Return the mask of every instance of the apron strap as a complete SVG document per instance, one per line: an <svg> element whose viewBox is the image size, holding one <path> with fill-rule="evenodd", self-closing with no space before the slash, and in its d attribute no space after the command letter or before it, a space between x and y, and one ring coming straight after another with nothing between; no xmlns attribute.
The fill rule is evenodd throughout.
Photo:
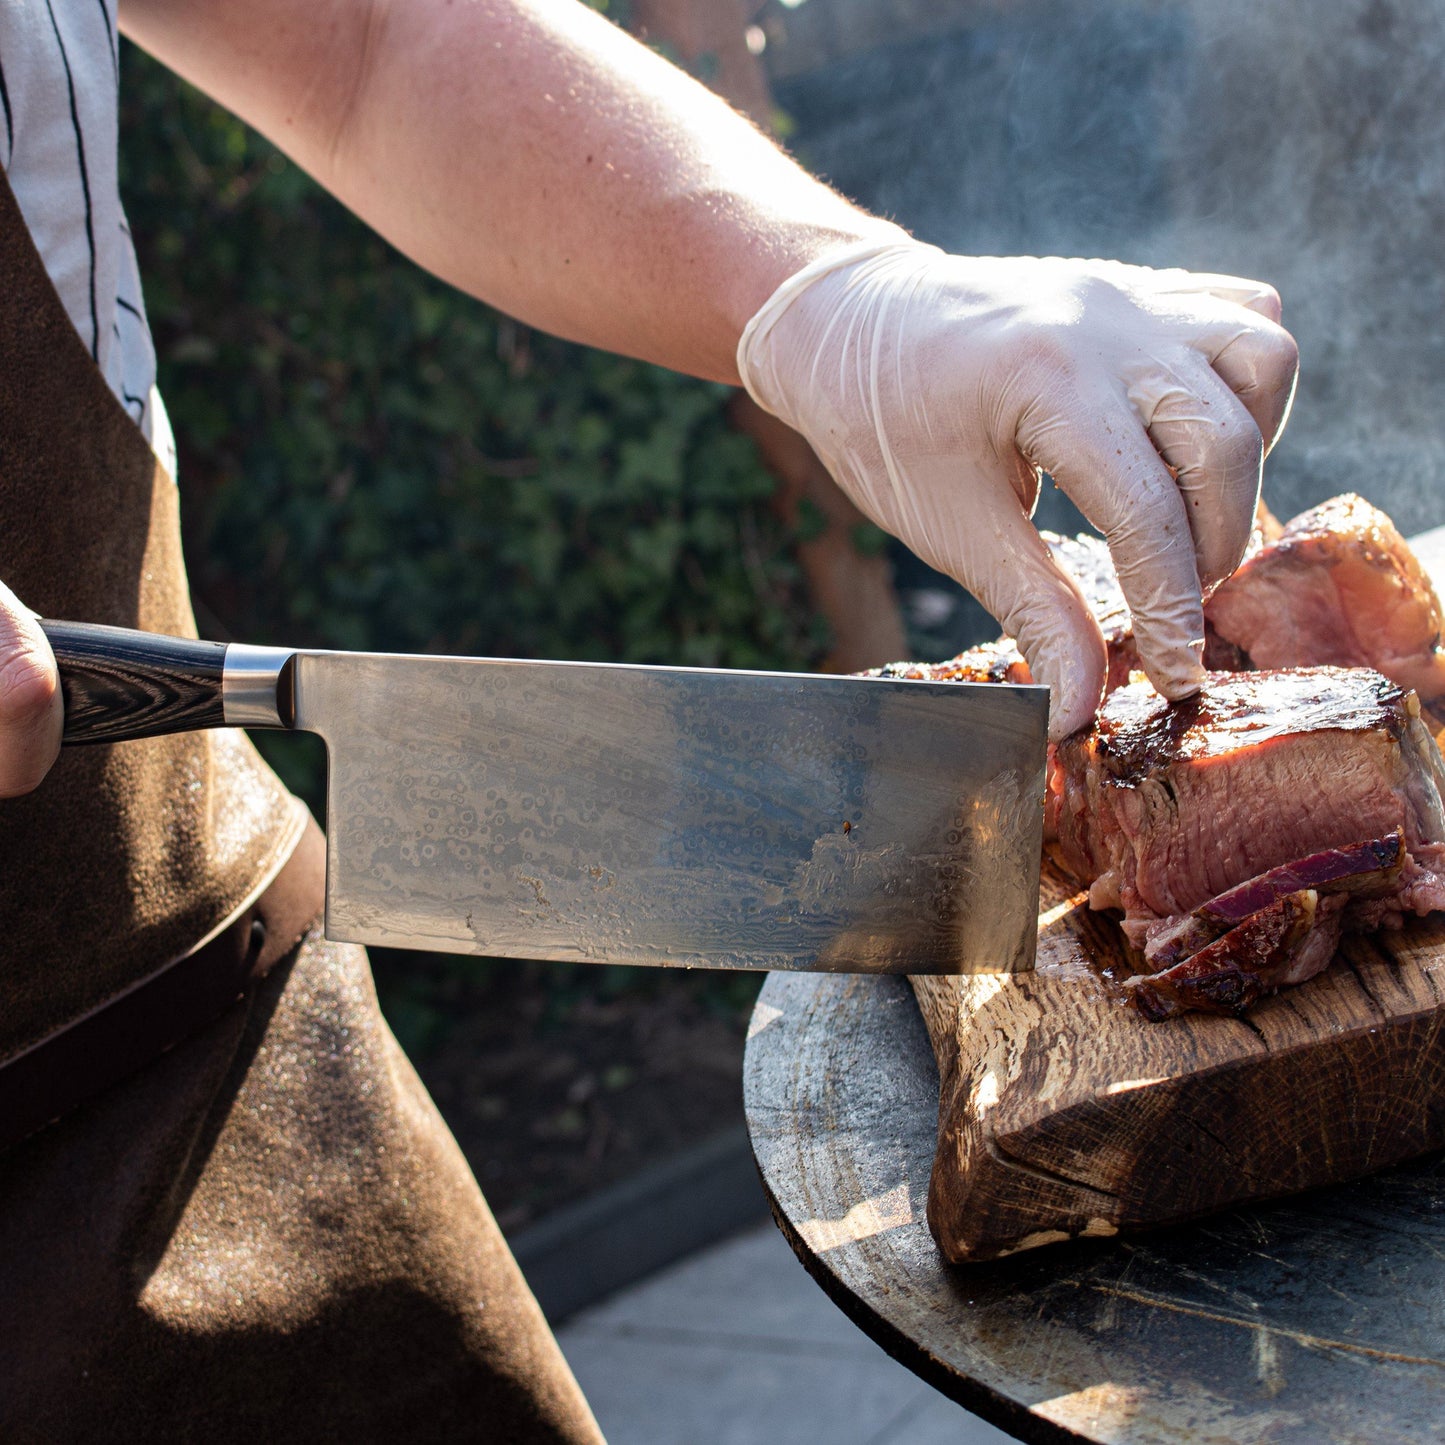
<svg viewBox="0 0 1445 1445"><path fill-rule="evenodd" d="M49 1124L136 1071L238 1005L270 970L293 950L320 913L324 902L325 841L309 813L290 853L282 855L278 870L208 940L168 963L113 1000L0 1066L0 1153Z"/></svg>

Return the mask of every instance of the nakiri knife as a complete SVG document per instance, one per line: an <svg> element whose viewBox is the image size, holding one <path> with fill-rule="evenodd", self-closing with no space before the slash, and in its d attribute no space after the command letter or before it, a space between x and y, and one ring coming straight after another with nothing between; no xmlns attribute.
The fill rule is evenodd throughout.
<svg viewBox="0 0 1445 1445"><path fill-rule="evenodd" d="M1018 972L1032 967L1036 940L1047 718L1046 688L604 664L312 651L188 640L79 623L44 622L63 681L66 744L107 743L209 727L286 728L319 733L328 750L326 934L334 940L466 954L605 963L878 973Z"/></svg>

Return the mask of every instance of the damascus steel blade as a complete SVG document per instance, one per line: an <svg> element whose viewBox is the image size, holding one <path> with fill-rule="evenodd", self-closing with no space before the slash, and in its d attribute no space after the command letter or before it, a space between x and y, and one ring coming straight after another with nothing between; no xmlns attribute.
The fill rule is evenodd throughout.
<svg viewBox="0 0 1445 1445"><path fill-rule="evenodd" d="M1047 709L1045 689L604 665L303 652L295 662L295 723L324 737L329 754L327 932L335 940L502 957L653 965L866 972L1011 972L1032 967L1037 910Z"/></svg>

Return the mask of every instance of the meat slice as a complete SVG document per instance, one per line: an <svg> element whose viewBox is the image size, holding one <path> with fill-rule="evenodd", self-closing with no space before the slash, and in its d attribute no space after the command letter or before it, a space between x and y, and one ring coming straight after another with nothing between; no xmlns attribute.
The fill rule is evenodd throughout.
<svg viewBox="0 0 1445 1445"><path fill-rule="evenodd" d="M1347 900L1343 895L1323 895L1312 889L1287 894L1247 917L1233 929L1188 958L1161 972L1140 975L1127 981L1126 990L1143 1015L1156 1022L1190 1010L1239 1014L1265 993L1305 981L1328 965L1338 944Z"/></svg>
<svg viewBox="0 0 1445 1445"><path fill-rule="evenodd" d="M1046 808L1061 863L1088 885L1093 908L1122 908L1124 934L1141 950L1212 900L1226 913L1241 910L1243 899L1218 904L1222 895L1275 869L1333 850L1381 846L1398 833L1404 856L1378 858L1380 872L1399 871L1357 898L1341 888L1346 918L1378 927L1445 906L1445 819L1438 790L1445 768L1413 695L1368 669L1317 668L1252 674L1210 674L1200 696L1170 705L1145 685L1131 684L1108 698L1095 730L1066 739L1056 750ZM1278 875L1256 895L1264 908L1274 906L1286 881ZM1267 967L1288 966L1280 943ZM1311 890L1294 886L1284 897Z"/></svg>
<svg viewBox="0 0 1445 1445"><path fill-rule="evenodd" d="M1253 666L1264 669L1326 664L1345 667L1373 667L1404 687L1414 688L1427 705L1445 697L1445 650L1441 649L1442 609L1433 587L1407 543L1385 514L1352 493L1332 499L1289 521L1277 539L1260 547L1214 592L1206 610L1212 629L1247 655Z"/></svg>
<svg viewBox="0 0 1445 1445"><path fill-rule="evenodd" d="M1204 903L1183 917L1150 927L1146 932L1145 959L1151 973L1170 969L1286 897L1309 889L1318 895L1353 895L1358 898L1386 898L1396 891L1407 855L1402 835L1396 831L1387 838L1368 840L1346 847L1326 849L1296 861L1269 870Z"/></svg>

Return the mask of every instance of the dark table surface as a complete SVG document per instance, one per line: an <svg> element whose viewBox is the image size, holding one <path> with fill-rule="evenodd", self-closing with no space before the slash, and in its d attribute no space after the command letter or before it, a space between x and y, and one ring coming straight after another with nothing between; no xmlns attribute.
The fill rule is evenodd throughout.
<svg viewBox="0 0 1445 1445"><path fill-rule="evenodd" d="M772 974L752 1020L745 1071L745 1100L754 1150L778 1223L807 1268L840 1307L889 1352L955 1400L1024 1440L1318 1445L1327 1441L1377 1445L1445 1439L1445 1163L1438 1155L1364 1180L1133 1237L1047 1247L996 1264L950 1268L937 1252L925 1221L926 1188L934 1152L938 1085L930 1043L908 985L903 979Z"/></svg>

